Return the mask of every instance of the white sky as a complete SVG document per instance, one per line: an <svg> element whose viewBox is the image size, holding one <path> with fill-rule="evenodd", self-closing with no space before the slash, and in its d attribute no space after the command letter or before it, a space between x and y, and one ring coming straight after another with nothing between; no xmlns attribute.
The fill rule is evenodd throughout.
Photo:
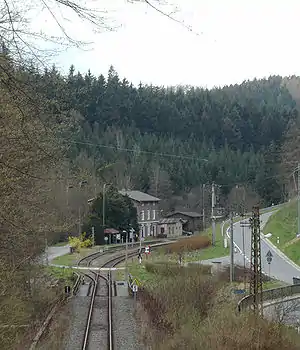
<svg viewBox="0 0 300 350"><path fill-rule="evenodd" d="M203 34L195 35L182 26L159 14L147 6L137 3L131 4L124 0L89 0L100 3L103 9L108 9L110 18L107 23L112 23L113 18L120 27L114 32L93 33L88 25L82 25L71 16L71 22L67 22L69 34L81 39L93 41L89 51L70 49L56 57L55 62L66 73L72 63L76 69L85 73L89 68L94 75L106 74L110 65L114 66L121 78L125 77L135 84L141 82L159 85L193 85L210 87L240 82L246 79L258 78L275 74L285 75L300 74L299 28L300 0L171 0L179 5L181 10L176 16L192 26L194 31ZM48 14L47 23L41 15L37 24L42 22L44 27L53 30L54 24ZM166 11L173 7L159 7Z"/></svg>

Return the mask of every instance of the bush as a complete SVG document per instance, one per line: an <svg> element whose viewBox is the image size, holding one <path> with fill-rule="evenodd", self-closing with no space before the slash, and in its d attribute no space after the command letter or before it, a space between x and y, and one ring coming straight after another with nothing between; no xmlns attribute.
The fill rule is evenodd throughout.
<svg viewBox="0 0 300 350"><path fill-rule="evenodd" d="M170 254L171 253L181 253L196 250L202 249L208 247L211 243L210 239L206 236L194 236L187 238L181 239L165 247L165 251Z"/></svg>
<svg viewBox="0 0 300 350"><path fill-rule="evenodd" d="M197 265L191 266L187 268L181 266L174 262L162 262L160 263L146 263L145 266L146 271L159 275L166 276L176 276L197 273L195 274L210 275L211 271L211 266L207 265Z"/></svg>
<svg viewBox="0 0 300 350"><path fill-rule="evenodd" d="M78 252L83 248L87 248L93 245L91 239L85 239L86 235L86 233L84 232L78 237L68 237L69 245L77 252Z"/></svg>
<svg viewBox="0 0 300 350"><path fill-rule="evenodd" d="M270 322L265 319L254 317L253 313L247 313L237 314L235 296L232 292L232 287L214 277L205 275L198 267L186 268L171 263L165 264L153 264L147 263L145 267L147 271L158 274L162 276L158 284L139 291L138 299L146 313L146 322L141 323L147 340L146 349L149 341L149 348L156 350L180 350L184 349L215 350L242 350L246 349L283 350L300 350L300 337L295 331L284 326Z"/></svg>

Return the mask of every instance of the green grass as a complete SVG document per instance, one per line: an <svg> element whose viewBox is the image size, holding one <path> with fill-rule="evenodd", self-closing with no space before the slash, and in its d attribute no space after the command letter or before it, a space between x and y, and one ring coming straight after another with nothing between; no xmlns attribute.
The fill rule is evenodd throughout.
<svg viewBox="0 0 300 350"><path fill-rule="evenodd" d="M72 284L74 280L74 275L72 269L68 269L60 268L49 266L50 267L46 267L46 271L52 276L60 280L64 280L67 283Z"/></svg>
<svg viewBox="0 0 300 350"><path fill-rule="evenodd" d="M278 280L273 280L269 281L263 283L263 288L264 290L276 288L282 287L287 285L287 284L283 282Z"/></svg>
<svg viewBox="0 0 300 350"><path fill-rule="evenodd" d="M219 223L217 224L216 225L216 245L205 248L197 252L192 252L188 254L185 255L185 261L187 262L191 261L204 260L215 258L217 258L229 255L229 247L225 248L224 247L224 240L221 231L221 224ZM210 227L203 232L202 235L206 235L211 238L212 236L212 227ZM225 232L226 226L223 233L227 232L226 231Z"/></svg>
<svg viewBox="0 0 300 350"><path fill-rule="evenodd" d="M297 225L297 201L292 201L270 217L264 229L264 234L272 233L272 237L270 239L274 245L275 245L297 264L300 264L300 241L296 239ZM277 242L277 237L279 237L279 245Z"/></svg>
<svg viewBox="0 0 300 350"><path fill-rule="evenodd" d="M81 249L80 253L67 254L60 256L56 258L51 261L52 264L68 266L73 266L77 264L78 260L94 252L99 251L100 247L98 246L96 246L92 248L85 248Z"/></svg>

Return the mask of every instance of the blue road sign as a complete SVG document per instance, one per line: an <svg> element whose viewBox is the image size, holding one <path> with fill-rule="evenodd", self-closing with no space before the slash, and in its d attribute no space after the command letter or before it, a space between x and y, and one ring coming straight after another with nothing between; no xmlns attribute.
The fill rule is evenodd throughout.
<svg viewBox="0 0 300 350"><path fill-rule="evenodd" d="M235 289L234 292L234 294L244 294L246 292L245 289Z"/></svg>

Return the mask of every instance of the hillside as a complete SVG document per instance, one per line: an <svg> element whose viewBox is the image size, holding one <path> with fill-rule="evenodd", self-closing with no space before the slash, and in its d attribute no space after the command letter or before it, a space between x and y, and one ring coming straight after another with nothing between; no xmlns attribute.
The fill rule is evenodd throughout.
<svg viewBox="0 0 300 350"><path fill-rule="evenodd" d="M167 200L168 209L176 207L188 207L195 210L201 210L202 200L202 184L210 184L214 181L221 186L218 193L219 204L227 206L235 204L240 207L256 201L259 196L262 205L283 200L286 195L283 179L278 175L282 157L281 150L288 127L298 119L297 104L288 90L286 81L277 75L267 79L248 81L242 84L209 90L194 87L186 88L182 87L166 88L140 85L136 88L125 79L120 79L116 71L111 67L106 78L102 75L95 77L90 72L85 75L75 72L75 68L71 66L69 76L62 77L55 68L40 75L37 86L53 101L53 109L62 109L77 126L74 132L65 139L70 145L70 156L76 166L107 181L113 181L118 187L135 188L148 192ZM208 204L209 191L207 185L204 192L204 202ZM107 171L99 173L97 169L107 164L111 165ZM243 195L235 195L236 184L244 191ZM42 87L47 80L47 90Z"/></svg>
<svg viewBox="0 0 300 350"><path fill-rule="evenodd" d="M270 239L274 244L296 263L300 266L300 239L296 237L297 229L297 201L294 200L285 206L276 213L271 216L267 224L264 229L264 233L266 234L270 232L272 233L272 237ZM276 241L279 236L279 243Z"/></svg>

